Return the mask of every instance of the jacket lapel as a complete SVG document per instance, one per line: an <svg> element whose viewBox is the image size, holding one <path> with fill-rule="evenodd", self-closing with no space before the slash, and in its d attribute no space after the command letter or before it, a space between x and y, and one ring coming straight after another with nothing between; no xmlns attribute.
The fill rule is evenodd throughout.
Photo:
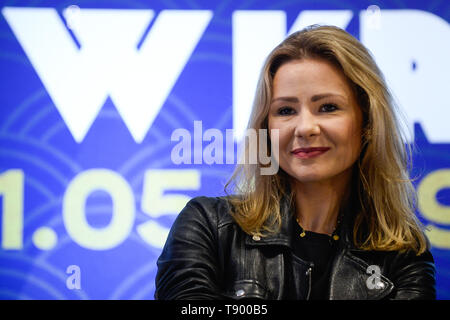
<svg viewBox="0 0 450 320"><path fill-rule="evenodd" d="M384 298L393 290L394 286L392 282L381 273L377 279L376 286L371 285L373 284L371 277L373 277L372 273L369 268L369 264L355 256L350 253L350 251L346 250L342 254L338 254L333 262L333 266L330 277L330 287L329 300L375 300Z"/></svg>
<svg viewBox="0 0 450 320"><path fill-rule="evenodd" d="M340 247L333 263L330 276L330 285L329 300L375 300L384 298L393 290L394 286L391 280L381 274L374 279L370 266L367 262L356 256L352 252L359 252L364 250L357 249L353 243L353 226L358 208L351 203L344 210L344 216L341 230L340 231Z"/></svg>

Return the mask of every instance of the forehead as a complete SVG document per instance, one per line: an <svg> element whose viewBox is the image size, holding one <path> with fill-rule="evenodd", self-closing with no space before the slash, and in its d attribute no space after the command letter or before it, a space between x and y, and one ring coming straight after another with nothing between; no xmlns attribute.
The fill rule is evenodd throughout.
<svg viewBox="0 0 450 320"><path fill-rule="evenodd" d="M331 63L325 60L317 59L303 59L301 60L293 60L283 63L276 72L273 81L273 93L274 97L281 95L312 95L330 91L340 94L348 98L353 94L349 83L343 72Z"/></svg>

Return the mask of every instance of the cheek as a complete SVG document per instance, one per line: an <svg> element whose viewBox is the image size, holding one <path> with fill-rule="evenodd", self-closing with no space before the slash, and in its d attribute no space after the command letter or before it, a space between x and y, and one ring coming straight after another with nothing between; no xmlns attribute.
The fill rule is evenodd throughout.
<svg viewBox="0 0 450 320"><path fill-rule="evenodd" d="M336 130L336 133L339 138L340 144L344 146L347 154L353 159L359 155L361 147L361 133L362 135L361 127L354 122L356 121L348 121L343 123L340 130ZM343 131L342 128L346 128Z"/></svg>
<svg viewBox="0 0 450 320"><path fill-rule="evenodd" d="M271 139L272 142L273 140L273 135L271 131L273 129L277 129L278 131L278 145L281 150L285 149L288 145L292 139L293 133L289 125L280 121L274 120L270 120L270 117L269 119L268 126L269 132Z"/></svg>

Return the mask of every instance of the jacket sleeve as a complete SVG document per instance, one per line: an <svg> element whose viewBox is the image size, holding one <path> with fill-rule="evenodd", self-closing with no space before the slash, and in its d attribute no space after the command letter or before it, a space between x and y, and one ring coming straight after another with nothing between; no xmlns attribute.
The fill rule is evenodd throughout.
<svg viewBox="0 0 450 320"><path fill-rule="evenodd" d="M398 260L394 263L395 267L395 270L392 277L394 284L394 289L389 298L395 300L432 300L436 299L436 290L435 269L434 260L430 251L428 250L419 256L417 256L412 252L407 253L402 257L399 256Z"/></svg>
<svg viewBox="0 0 450 320"><path fill-rule="evenodd" d="M180 213L173 224L161 254L157 261L158 268L155 280L155 299L164 300L184 300L221 299L219 284L220 275L217 251L217 212L214 212L212 203L214 198L202 197L196 197L189 201L185 207Z"/></svg>

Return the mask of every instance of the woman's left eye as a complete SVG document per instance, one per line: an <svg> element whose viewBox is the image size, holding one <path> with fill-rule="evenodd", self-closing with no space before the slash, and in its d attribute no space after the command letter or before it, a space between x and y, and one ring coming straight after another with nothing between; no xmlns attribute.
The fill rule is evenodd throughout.
<svg viewBox="0 0 450 320"><path fill-rule="evenodd" d="M337 105L330 103L326 103L321 106L321 110L324 110L326 112L332 112L337 110L338 109L339 109Z"/></svg>

